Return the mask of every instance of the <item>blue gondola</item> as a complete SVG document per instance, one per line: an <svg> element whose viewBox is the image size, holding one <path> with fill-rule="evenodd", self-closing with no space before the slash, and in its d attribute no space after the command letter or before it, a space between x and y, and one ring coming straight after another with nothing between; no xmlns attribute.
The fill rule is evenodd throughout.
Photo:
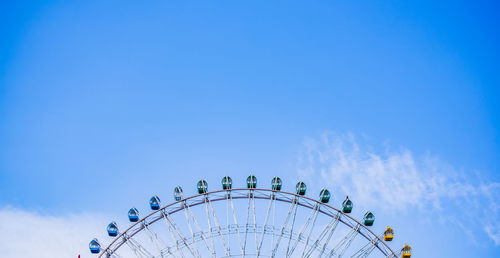
<svg viewBox="0 0 500 258"><path fill-rule="evenodd" d="M160 206L160 201L159 197L155 195L156 196L151 197L150 201L149 202L150 206L152 210L159 210Z"/></svg>
<svg viewBox="0 0 500 258"><path fill-rule="evenodd" d="M180 186L176 186L174 189L174 197L175 201L178 201L182 199L183 197L183 191L181 187Z"/></svg>
<svg viewBox="0 0 500 258"><path fill-rule="evenodd" d="M139 214L138 210L134 207L133 207L129 210L128 215L128 217L130 222L137 222L139 219Z"/></svg>
<svg viewBox="0 0 500 258"><path fill-rule="evenodd" d="M108 235L111 237L116 237L118 234L118 228L116 224L116 222L112 222L108 224L107 229Z"/></svg>
<svg viewBox="0 0 500 258"><path fill-rule="evenodd" d="M100 245L97 239L95 237L94 239L90 241L89 246L90 252L94 254L96 254L100 252Z"/></svg>

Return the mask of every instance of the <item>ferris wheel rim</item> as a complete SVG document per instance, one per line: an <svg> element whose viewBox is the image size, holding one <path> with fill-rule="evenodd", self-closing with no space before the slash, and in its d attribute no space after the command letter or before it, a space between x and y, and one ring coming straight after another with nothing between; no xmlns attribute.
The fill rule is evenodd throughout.
<svg viewBox="0 0 500 258"><path fill-rule="evenodd" d="M170 203L151 212L142 218L135 222L124 231L120 233L108 244L98 256L100 258L105 254L109 254L110 247L118 240L127 236L130 238L144 229L144 226L140 227L137 231L130 235L126 234L131 230L138 225L144 223L147 219L160 212L162 212L166 209L172 206L198 197L211 195L224 192L243 191L253 192L254 191L260 191L284 194L298 198L302 198L317 204L325 206L337 212L342 216L344 216L351 221L355 222L356 226L362 227L375 238L371 238L371 239L359 230L358 233L371 243L374 239L378 243L382 243L388 251L387 253L377 244L373 243L377 249L378 249L387 257L397 257L397 254L389 247L385 241L366 226L358 220L338 209L328 204L306 196L290 192L263 188L234 188L230 189L223 189L192 195ZM355 227L342 220L339 217L339 221L351 229ZM182 208L175 210L168 214L173 214L187 208L183 204ZM298 202L296 204L309 209L313 209L313 207L302 204ZM110 253L113 253L124 244L122 243L113 249ZM236 199L243 199L250 198L250 195L233 198ZM217 198L209 201L221 201L226 200L226 198ZM276 201L291 203L291 202L284 199L278 199L277 197ZM157 222L160 218L151 221L146 225L150 225ZM201 204L204 202L200 202L193 205L189 205L190 208ZM325 212L320 212L327 216L332 217L332 215ZM261 197L259 199L271 199Z"/></svg>

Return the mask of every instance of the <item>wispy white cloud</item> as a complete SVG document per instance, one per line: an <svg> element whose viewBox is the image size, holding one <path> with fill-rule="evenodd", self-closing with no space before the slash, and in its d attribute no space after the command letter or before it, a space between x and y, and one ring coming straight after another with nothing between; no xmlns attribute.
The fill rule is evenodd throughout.
<svg viewBox="0 0 500 258"><path fill-rule="evenodd" d="M298 172L300 177L308 179L312 184L329 186L336 189L340 192L347 193L355 198L357 204L370 209L374 205L385 207L392 212L414 209L424 212L436 214L444 221L457 221L467 219L467 225L460 224L465 232L480 228L496 245L500 245L500 227L495 221L500 215L500 183L481 180L476 173L461 171L431 155L427 154L417 157L409 149L401 148L394 150L388 149L381 151L375 151L371 145L365 143L353 134L338 134L331 132L326 132L319 137L306 139L298 161Z"/></svg>
<svg viewBox="0 0 500 258"><path fill-rule="evenodd" d="M99 232L105 233L103 228L104 216L89 214L69 215L56 217L7 207L0 209L0 243L1 257L18 258L32 257L45 258L63 257L65 258L78 257L78 253L82 257L91 257L88 248L88 244L92 237ZM105 235L100 233L101 238Z"/></svg>

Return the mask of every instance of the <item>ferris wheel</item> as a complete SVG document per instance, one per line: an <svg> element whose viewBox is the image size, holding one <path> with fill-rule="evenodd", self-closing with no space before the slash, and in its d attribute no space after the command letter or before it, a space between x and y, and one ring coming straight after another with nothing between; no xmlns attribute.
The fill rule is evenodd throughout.
<svg viewBox="0 0 500 258"><path fill-rule="evenodd" d="M233 188L230 176L224 176L221 182L222 190L208 191L208 183L201 179L197 184L197 195L185 197L180 186L174 188L174 202L162 206L158 196L151 197L149 204L152 211L143 217L134 206L128 211L128 219L131 224L119 228L117 222L111 222L107 227L107 232L111 240L106 246L95 238L89 243L90 252L101 257L136 257L140 258L151 257L274 257L371 257L410 258L412 254L411 246L406 245L398 252L394 252L387 244L394 239L394 230L389 226L380 234L375 233L369 228L374 225L375 215L368 210L360 221L349 215L353 210L353 201L346 197L339 210L328 204L332 196L326 188L320 191L318 200L305 196L307 188L305 182L297 182L294 193L282 191L282 181L278 176L272 179L270 189L257 188L257 178L251 174L246 181L246 188Z"/></svg>

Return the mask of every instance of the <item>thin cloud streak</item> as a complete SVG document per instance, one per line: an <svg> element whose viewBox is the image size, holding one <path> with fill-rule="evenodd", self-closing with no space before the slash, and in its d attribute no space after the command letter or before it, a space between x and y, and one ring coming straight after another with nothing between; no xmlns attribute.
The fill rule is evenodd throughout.
<svg viewBox="0 0 500 258"><path fill-rule="evenodd" d="M410 150L403 148L396 150L375 151L373 147L359 139L353 134L339 134L332 132L327 132L316 138L306 138L298 160L298 177L309 179L312 184L332 187L339 192L347 193L355 199L356 203L369 209L375 206L383 207L390 212L396 212L416 210L423 213L438 215L441 221L447 221L458 222L465 232L471 232L478 228L493 241L495 245L500 245L500 227L495 221L500 215L500 183L488 181L479 180L480 176L473 172L465 173L460 171L440 159L427 154L420 158L415 157ZM466 224L459 222L466 220Z"/></svg>

